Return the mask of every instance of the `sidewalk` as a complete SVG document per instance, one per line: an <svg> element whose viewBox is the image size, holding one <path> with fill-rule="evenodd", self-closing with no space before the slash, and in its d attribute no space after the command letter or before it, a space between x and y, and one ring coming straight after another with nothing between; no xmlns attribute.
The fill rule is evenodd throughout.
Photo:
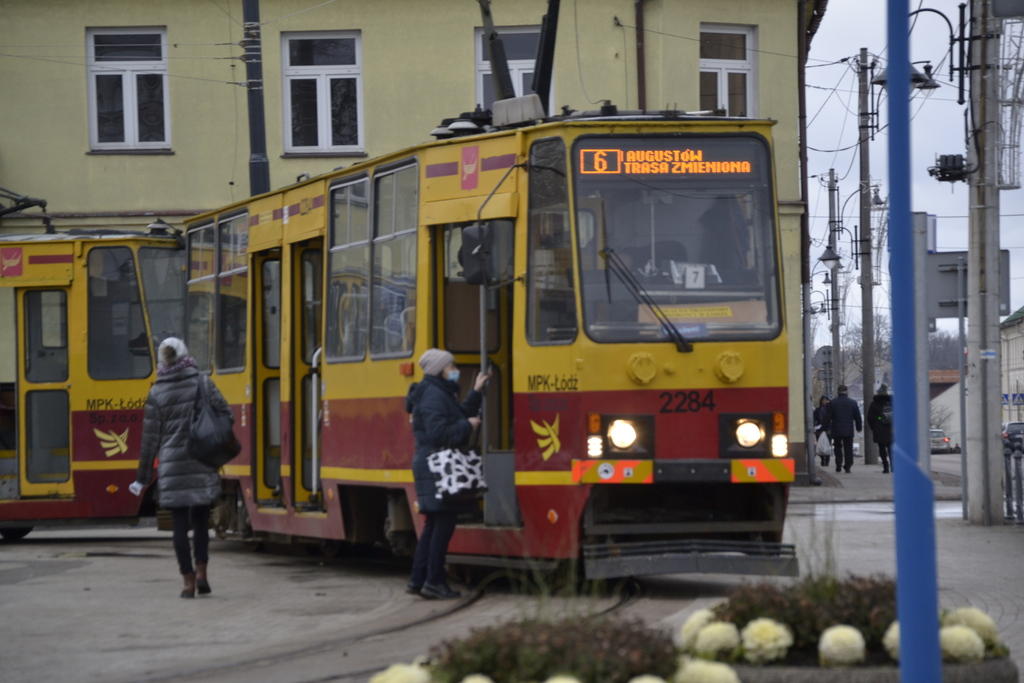
<svg viewBox="0 0 1024 683"><path fill-rule="evenodd" d="M790 486L789 504L839 503L893 501L892 474L883 474L881 464L865 465L862 458L855 458L850 473L835 471L833 462L827 467L817 466L814 474L822 482L820 486ZM932 477L935 488L935 499L944 501L961 500L960 454L934 454L931 460Z"/></svg>

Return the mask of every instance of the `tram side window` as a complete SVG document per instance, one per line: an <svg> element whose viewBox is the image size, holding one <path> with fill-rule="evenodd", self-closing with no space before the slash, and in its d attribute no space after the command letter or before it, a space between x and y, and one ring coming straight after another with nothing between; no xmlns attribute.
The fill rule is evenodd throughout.
<svg viewBox="0 0 1024 683"><path fill-rule="evenodd" d="M90 376L95 379L119 379L147 377L152 371L150 343L145 326L137 277L132 252L128 247L99 247L91 250L88 259L89 286L88 292L88 367Z"/></svg>
<svg viewBox="0 0 1024 683"><path fill-rule="evenodd" d="M375 227L373 245L373 283L371 295L371 353L376 356L402 356L411 354L415 336L416 269L418 186L418 167L414 165L376 177L375 182Z"/></svg>
<svg viewBox="0 0 1024 683"><path fill-rule="evenodd" d="M25 294L27 336L25 350L26 379L31 382L51 382L67 380L68 374L66 292L55 290L48 291L30 291Z"/></svg>
<svg viewBox="0 0 1024 683"><path fill-rule="evenodd" d="M369 241L368 180L364 180L331 189L332 224L327 301L327 332L325 342L326 357L330 360L361 360L365 355L368 332L369 310Z"/></svg>
<svg viewBox="0 0 1024 683"><path fill-rule="evenodd" d="M188 262L186 342L199 370L207 371L211 369L212 329L213 321L216 269L215 235L212 224L189 231L188 236Z"/></svg>
<svg viewBox="0 0 1024 683"><path fill-rule="evenodd" d="M216 343L217 353L216 364L218 371L243 369L245 365L246 323L248 281L247 260L248 234L246 213L220 222L219 227L219 266L217 296L217 328Z"/></svg>
<svg viewBox="0 0 1024 683"><path fill-rule="evenodd" d="M67 481L70 475L69 426L69 401L67 391L61 390L43 390L26 392L27 458L26 478L30 483L55 483Z"/></svg>
<svg viewBox="0 0 1024 683"><path fill-rule="evenodd" d="M143 287L144 297L150 322L154 348L158 348L160 343L169 336L184 338L184 298L186 275L185 252L179 249L144 247L138 251Z"/></svg>
<svg viewBox="0 0 1024 683"><path fill-rule="evenodd" d="M528 282L527 333L529 341L537 344L568 343L576 338L577 325L570 225L569 221L565 147L562 139L548 139L535 142L530 153L529 186Z"/></svg>

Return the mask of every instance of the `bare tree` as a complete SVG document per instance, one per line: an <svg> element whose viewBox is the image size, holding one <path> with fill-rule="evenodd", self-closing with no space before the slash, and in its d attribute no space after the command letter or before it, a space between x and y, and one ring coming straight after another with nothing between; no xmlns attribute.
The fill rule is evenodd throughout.
<svg viewBox="0 0 1024 683"><path fill-rule="evenodd" d="M948 427L948 423L953 413L950 407L933 402L930 403L930 426L934 428L939 428L944 430Z"/></svg>
<svg viewBox="0 0 1024 683"><path fill-rule="evenodd" d="M942 331L937 331L929 335L928 344L929 357L928 364L929 369L957 369L959 356L962 352L958 335Z"/></svg>

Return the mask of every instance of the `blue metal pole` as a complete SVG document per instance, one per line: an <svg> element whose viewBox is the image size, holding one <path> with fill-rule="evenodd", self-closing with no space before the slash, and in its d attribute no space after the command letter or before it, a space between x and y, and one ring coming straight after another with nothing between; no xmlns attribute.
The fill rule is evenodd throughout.
<svg viewBox="0 0 1024 683"><path fill-rule="evenodd" d="M938 636L937 580L933 485L928 473L922 470L919 461L919 440L922 426L917 424L917 382L926 380L915 376L915 305L914 288L921 281L915 278L911 206L909 86L910 70L908 23L908 0L888 0L888 27L889 62L888 67L889 125L890 235L892 284L891 289L895 443L893 448L897 575L897 612L900 624L900 666L902 683L930 683L942 680Z"/></svg>

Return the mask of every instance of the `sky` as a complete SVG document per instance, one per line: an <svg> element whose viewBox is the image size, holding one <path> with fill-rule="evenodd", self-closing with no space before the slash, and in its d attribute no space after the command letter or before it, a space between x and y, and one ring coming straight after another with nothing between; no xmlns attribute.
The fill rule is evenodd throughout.
<svg viewBox="0 0 1024 683"><path fill-rule="evenodd" d="M858 190L859 162L855 145L858 141L857 112L857 75L851 59L844 63L828 64L858 54L862 46L883 66L887 63L885 0L830 0L823 20L810 48L807 75L808 146L838 152L808 152L811 257L814 265L827 239L828 199L825 185L830 167L837 170L840 205ZM943 86L931 91L916 91L911 103L912 209L937 215L937 251L964 250L968 247L967 219L968 195L966 183L939 182L927 174L937 154L966 154L964 135L964 105L957 104L957 86L949 81L949 29L941 17L928 11L912 16L911 61L927 60L936 67L933 75ZM1001 191L1001 248L1010 250L1011 313L1024 305L1024 190ZM870 149L872 182L878 184L881 198L888 197L886 160L887 129L877 133ZM941 10L958 29L958 3L952 0L910 0L911 10L923 7ZM848 321L860 325L859 274L854 271L846 300ZM874 301L878 316L889 315L888 279L883 274L882 285L875 288ZM843 225L853 231L859 222L859 202L855 196L846 203ZM816 343L828 343L828 324L822 315L816 326ZM844 267L850 263L850 238L844 232L839 241ZM813 288L825 292L822 266L815 265ZM956 332L956 319L938 321L939 330ZM878 122L884 126L887 120L886 102L882 98ZM812 303L821 302L822 295L812 295Z"/></svg>

